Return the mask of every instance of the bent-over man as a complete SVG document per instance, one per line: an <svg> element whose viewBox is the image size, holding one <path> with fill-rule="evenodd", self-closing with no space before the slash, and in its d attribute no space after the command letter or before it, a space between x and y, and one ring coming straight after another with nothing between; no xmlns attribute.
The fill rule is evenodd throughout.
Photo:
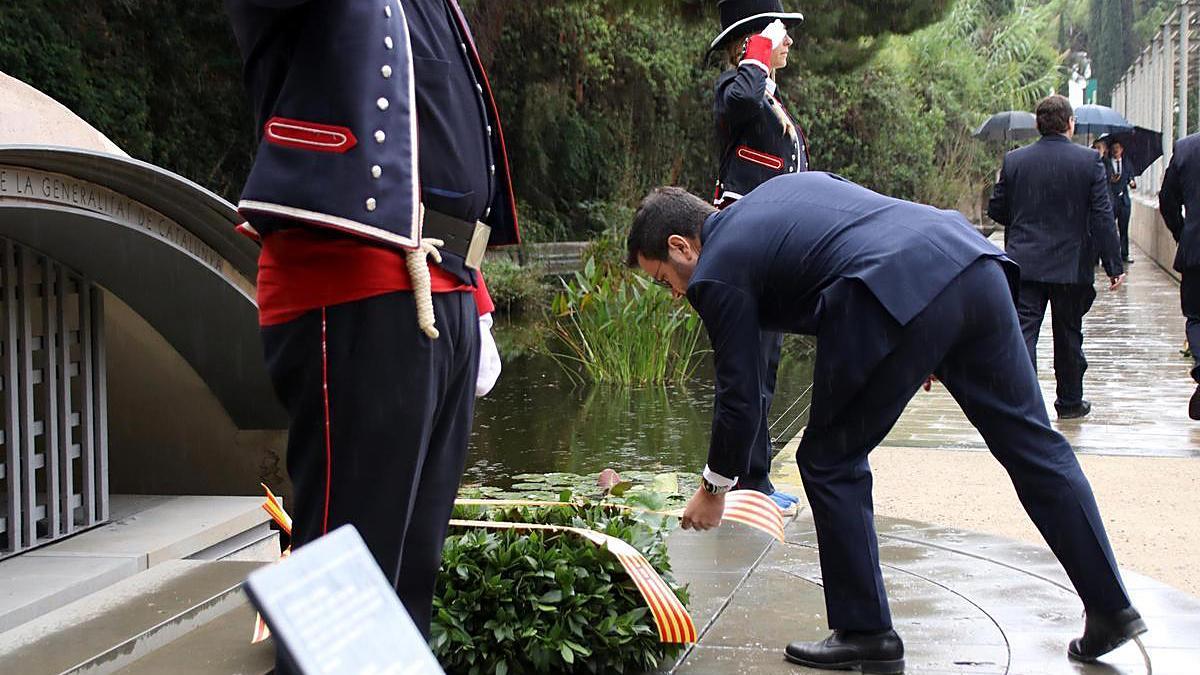
<svg viewBox="0 0 1200 675"><path fill-rule="evenodd" d="M1067 441L1051 428L1013 304L1018 269L1004 254L978 234L960 214L883 196L832 175L812 172L774 178L722 211L678 188L659 188L641 203L628 238L628 262L691 303L703 320L714 350L716 399L705 477L683 514L683 526L707 530L720 524L725 493L708 474L731 481L745 472L761 416L759 331L768 330L814 335L817 339L811 419L798 448L797 459L816 527L829 626L834 632L822 642L789 644L787 659L811 667L894 674L904 671L904 647L893 626L880 568L873 514L868 454L888 433L909 401L930 374L935 374L953 395L1011 477L1019 499L1072 580L1087 612L1084 635L1068 645L1071 658L1090 662L1146 630L1125 590L1090 487Z"/></svg>

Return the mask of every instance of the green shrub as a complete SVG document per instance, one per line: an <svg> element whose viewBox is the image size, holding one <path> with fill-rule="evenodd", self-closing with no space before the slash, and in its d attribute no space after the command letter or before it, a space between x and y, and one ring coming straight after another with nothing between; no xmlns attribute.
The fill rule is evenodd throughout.
<svg viewBox="0 0 1200 675"><path fill-rule="evenodd" d="M535 265L523 266L507 258L497 256L488 261L486 267L486 282L489 292L498 312L517 314L538 306L549 294L549 290L543 282L541 269Z"/></svg>
<svg viewBox="0 0 1200 675"><path fill-rule="evenodd" d="M431 644L444 669L451 674L561 673L636 672L654 669L663 659L675 657L683 646L661 644L652 617L636 587L614 555L575 535L543 531L523 531L453 528L445 544L434 609ZM471 507L456 507L455 518L538 523L588 528L622 539L640 550L685 605L688 594L672 578L665 540L667 528L663 521L596 504L566 507L516 508L487 511Z"/></svg>
<svg viewBox="0 0 1200 675"><path fill-rule="evenodd" d="M590 257L583 271L575 273L573 280L563 282L563 290L553 303L555 333L566 352L552 352L552 356L572 375L581 375L593 381L623 384L656 384L685 381L692 375L700 361L703 328L699 318L686 303L675 301L669 292L654 285L643 275L630 274L619 267L606 269Z"/></svg>

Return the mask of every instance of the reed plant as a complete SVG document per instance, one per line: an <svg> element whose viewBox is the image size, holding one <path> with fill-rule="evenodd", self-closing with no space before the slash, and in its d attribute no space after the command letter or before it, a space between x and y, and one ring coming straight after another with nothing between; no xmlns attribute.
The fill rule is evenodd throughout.
<svg viewBox="0 0 1200 675"><path fill-rule="evenodd" d="M598 263L590 256L584 268L562 282L563 288L553 303L553 328L561 350L551 349L551 355L573 378L625 385L682 383L693 375L705 350L702 343L703 329L700 319L685 302L676 302L669 292L656 286L643 276L632 274L620 267Z"/></svg>

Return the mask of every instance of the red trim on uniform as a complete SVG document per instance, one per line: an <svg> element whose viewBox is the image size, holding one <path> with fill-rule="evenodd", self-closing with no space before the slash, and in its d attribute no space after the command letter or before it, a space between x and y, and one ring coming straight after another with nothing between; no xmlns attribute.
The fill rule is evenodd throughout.
<svg viewBox="0 0 1200 675"><path fill-rule="evenodd" d="M322 307L322 375L324 410L325 445L326 453L326 476L322 536L328 532L329 509L331 486L331 465L332 461L331 442L331 430L328 369L326 308Z"/></svg>
<svg viewBox="0 0 1200 675"><path fill-rule="evenodd" d="M740 158L765 167L775 170L783 170L785 163L782 158L750 148L749 146L741 145L736 150L736 155Z"/></svg>
<svg viewBox="0 0 1200 675"><path fill-rule="evenodd" d="M242 223L234 227L235 231L257 243L261 243L261 238L257 231L247 223Z"/></svg>
<svg viewBox="0 0 1200 675"><path fill-rule="evenodd" d="M294 227L269 233L264 237L258 263L257 296L260 324L264 326L286 323L312 310L393 292L412 289L404 250L320 228ZM479 287L467 285L437 264L430 263L431 289L433 293L474 292L479 311L493 306L479 274Z"/></svg>
<svg viewBox="0 0 1200 675"><path fill-rule="evenodd" d="M772 54L774 50L770 39L761 35L754 35L749 40L747 44L743 60L752 60L757 61L769 67L772 59Z"/></svg>
<svg viewBox="0 0 1200 675"><path fill-rule="evenodd" d="M344 153L357 144L357 139L349 128L342 126L328 125L280 117L273 117L264 124L264 136L268 142L282 146L320 152Z"/></svg>

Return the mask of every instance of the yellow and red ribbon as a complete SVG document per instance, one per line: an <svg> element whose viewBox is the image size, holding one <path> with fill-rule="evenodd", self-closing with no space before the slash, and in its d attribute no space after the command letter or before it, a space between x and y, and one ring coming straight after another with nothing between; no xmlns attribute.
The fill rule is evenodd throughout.
<svg viewBox="0 0 1200 675"><path fill-rule="evenodd" d="M533 530L564 532L581 537L610 551L618 560L634 582L650 610L662 642L679 644L694 643L697 638L696 628L689 614L670 588L638 550L624 540L589 529L540 524L466 520L451 520L453 526L490 529ZM768 534L780 541L784 541L784 522L778 508L770 498L754 490L740 490L726 494L724 519L744 524ZM459 499L454 503L459 506L496 507L535 507L580 506L569 502L518 500ZM266 496L263 508L284 531L291 535L292 520L269 488L263 484ZM261 615L257 615L251 644L256 644L270 637L270 631ZM603 503L604 507L627 511L641 510L625 505ZM663 513L645 510L660 515L679 516L680 512ZM290 548L282 552L281 559L290 554Z"/></svg>

